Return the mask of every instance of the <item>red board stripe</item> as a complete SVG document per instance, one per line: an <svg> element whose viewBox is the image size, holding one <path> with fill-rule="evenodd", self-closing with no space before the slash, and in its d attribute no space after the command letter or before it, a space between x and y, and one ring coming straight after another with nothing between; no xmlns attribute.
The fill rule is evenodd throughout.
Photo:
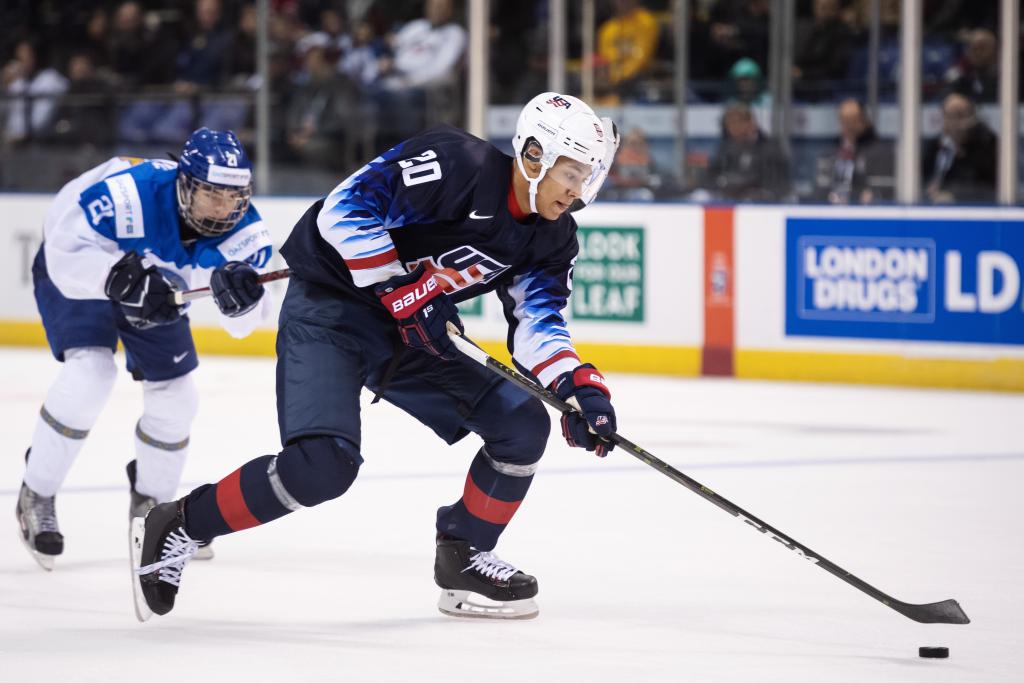
<svg viewBox="0 0 1024 683"><path fill-rule="evenodd" d="M216 489L216 500L221 514L227 524L233 531L238 531L260 525L259 520L253 516L245 501L241 490L240 481L241 469L238 469L219 482Z"/></svg>
<svg viewBox="0 0 1024 683"><path fill-rule="evenodd" d="M474 516L494 524L505 525L511 520L522 501L508 502L499 500L487 495L474 482L471 475L467 475L463 496L463 503L469 512Z"/></svg>
<svg viewBox="0 0 1024 683"><path fill-rule="evenodd" d="M704 317L705 337L702 358L702 375L731 376L734 372L734 299L735 287L734 248L734 211L732 207L714 206L705 208L704 251Z"/></svg>

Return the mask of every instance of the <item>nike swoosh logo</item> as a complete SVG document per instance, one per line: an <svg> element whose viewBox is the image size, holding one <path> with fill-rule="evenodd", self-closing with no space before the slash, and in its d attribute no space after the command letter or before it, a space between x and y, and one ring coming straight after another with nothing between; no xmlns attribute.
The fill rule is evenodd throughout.
<svg viewBox="0 0 1024 683"><path fill-rule="evenodd" d="M189 353L189 351L187 351L183 353L182 354L173 356L173 360L174 364L177 364L181 362Z"/></svg>
<svg viewBox="0 0 1024 683"><path fill-rule="evenodd" d="M470 214L468 218L478 220L493 218L493 215L485 216L478 215L474 209Z"/></svg>

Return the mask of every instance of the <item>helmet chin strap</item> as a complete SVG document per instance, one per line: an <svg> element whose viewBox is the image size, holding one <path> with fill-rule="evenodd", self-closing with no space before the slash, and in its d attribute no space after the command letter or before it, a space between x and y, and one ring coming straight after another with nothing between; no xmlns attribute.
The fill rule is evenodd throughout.
<svg viewBox="0 0 1024 683"><path fill-rule="evenodd" d="M539 185L546 173L547 167L541 164L541 170L536 178L530 178L525 169L522 159L522 155L518 155L516 160L519 169L522 175L529 184L529 196L531 213L539 213L536 204L536 196Z"/></svg>

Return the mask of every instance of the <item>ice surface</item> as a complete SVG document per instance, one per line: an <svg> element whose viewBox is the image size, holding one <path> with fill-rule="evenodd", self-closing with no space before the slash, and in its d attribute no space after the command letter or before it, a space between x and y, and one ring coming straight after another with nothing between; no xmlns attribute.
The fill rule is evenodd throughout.
<svg viewBox="0 0 1024 683"><path fill-rule="evenodd" d="M471 437L451 448L390 405L362 406L364 467L356 484L343 498L216 541L217 559L188 566L175 612L141 625L134 620L128 575L125 464L132 456L132 429L141 409L141 391L124 373L57 501L67 549L51 575L41 571L18 543L13 509L35 416L58 366L43 350L0 350L0 391L7 456L0 460L0 507L8 507L8 532L0 535L0 681L14 681L491 681L1020 681L1024 623L1024 398L1020 395L610 375L622 434L895 598L918 603L956 597L974 622L966 626L916 624L860 593L627 455L615 452L603 461L568 447L554 434L530 494L497 548L497 554L539 577L541 615L534 621L498 623L451 619L438 613L432 575L434 510L458 497L478 442ZM273 360L207 358L196 373L202 399L183 488L220 478L254 456L277 451ZM920 645L946 645L952 652L949 660L919 660Z"/></svg>

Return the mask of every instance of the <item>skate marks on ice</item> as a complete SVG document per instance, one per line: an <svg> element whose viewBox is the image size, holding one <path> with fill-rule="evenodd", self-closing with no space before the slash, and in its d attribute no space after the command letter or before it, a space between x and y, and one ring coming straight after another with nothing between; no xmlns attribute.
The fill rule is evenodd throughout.
<svg viewBox="0 0 1024 683"><path fill-rule="evenodd" d="M216 561L192 564L173 615L136 624L125 574L123 467L139 408L137 386L123 377L62 493L61 524L69 545L51 574L37 568L18 541L12 509L0 545L0 679L37 677L44 657L52 680L101 681L181 680L184 662L207 675L253 680L387 680L450 681L454 672L487 672L487 680L676 680L805 683L822 681L979 682L1014 680L1024 601L1012 570L1024 561L1024 510L1015 489L1024 476L1019 425L1024 399L1008 395L658 379L624 376L610 377L629 435L678 468L708 471L708 484L849 568L912 600L956 593L976 622L963 628L910 624L754 534L696 497L614 453L602 462L568 450L554 435L533 489L498 550L527 564L541 582L540 617L530 621L455 619L437 613L438 590L431 579L434 509L460 490L476 444L434 445L388 405L363 410L368 459L358 483L342 499L225 540ZM222 475L277 441L273 404L273 361L206 358L196 374L204 404L186 477L192 482ZM47 355L0 353L0 387L40 386L35 398L12 403L1 426L10 444L24 443L55 365ZM877 436L810 429L728 427L746 417L771 424L879 425ZM217 417L237 411L238 396L254 396L246 432L229 439ZM13 505L22 466L14 456L0 462L0 499ZM921 662L918 645L949 645L951 659ZM654 450L659 442L708 441L707 447ZM426 443L426 452L402 450L411 441Z"/></svg>

